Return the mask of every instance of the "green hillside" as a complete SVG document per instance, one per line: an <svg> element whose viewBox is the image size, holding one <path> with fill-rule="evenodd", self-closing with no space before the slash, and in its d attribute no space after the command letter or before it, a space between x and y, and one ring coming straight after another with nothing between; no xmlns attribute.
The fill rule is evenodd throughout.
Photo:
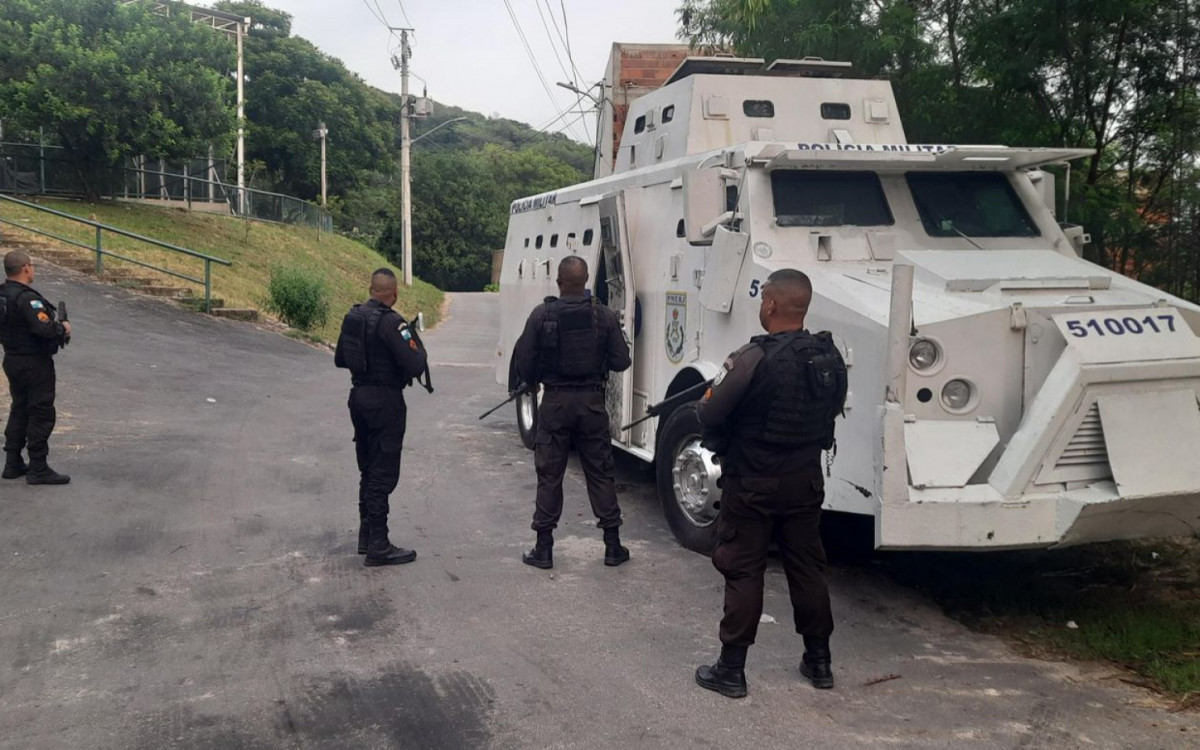
<svg viewBox="0 0 1200 750"><path fill-rule="evenodd" d="M213 266L213 292L230 307L251 307L264 310L271 269L278 266L297 266L317 272L326 279L331 295L330 319L312 334L326 341L336 340L342 312L355 302L364 300L371 271L385 266L401 273L373 249L344 237L293 226L241 220L226 216L120 203L83 203L71 201L39 199L38 204L97 221L234 262L232 267ZM204 274L202 262L121 237L104 235L105 249L199 278ZM94 243L94 229L40 212L6 205L1 207L6 218L82 242ZM397 309L408 317L424 311L427 325L437 323L444 295L439 289L416 279L411 290L402 287ZM131 265L106 260L106 266ZM198 295L203 295L203 287L194 286Z"/></svg>

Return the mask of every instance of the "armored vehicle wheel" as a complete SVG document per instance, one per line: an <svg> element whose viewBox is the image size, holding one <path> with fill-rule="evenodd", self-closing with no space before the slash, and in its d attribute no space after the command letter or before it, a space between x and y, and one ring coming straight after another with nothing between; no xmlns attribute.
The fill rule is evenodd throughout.
<svg viewBox="0 0 1200 750"><path fill-rule="evenodd" d="M720 489L716 486L722 472L715 455L700 445L702 430L696 410L696 403L690 403L679 407L668 417L660 433L656 455L656 474L658 495L667 521L678 542L686 548L710 556L716 544L716 519L720 503Z"/></svg>
<svg viewBox="0 0 1200 750"><path fill-rule="evenodd" d="M530 450L534 450L534 439L536 435L540 387L530 393L523 394L515 400L518 427L521 439L526 448Z"/></svg>

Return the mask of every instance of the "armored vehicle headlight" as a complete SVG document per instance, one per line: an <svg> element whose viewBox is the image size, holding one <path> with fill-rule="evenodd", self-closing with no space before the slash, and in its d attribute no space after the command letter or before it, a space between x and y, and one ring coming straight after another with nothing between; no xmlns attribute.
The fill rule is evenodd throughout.
<svg viewBox="0 0 1200 750"><path fill-rule="evenodd" d="M944 405L951 410L960 410L965 408L970 404L973 394L973 387L968 381L960 379L954 379L947 382L942 389L941 397Z"/></svg>
<svg viewBox="0 0 1200 750"><path fill-rule="evenodd" d="M910 346L909 356L911 365L918 371L928 370L936 365L941 357L940 349L936 343L928 339L919 339Z"/></svg>

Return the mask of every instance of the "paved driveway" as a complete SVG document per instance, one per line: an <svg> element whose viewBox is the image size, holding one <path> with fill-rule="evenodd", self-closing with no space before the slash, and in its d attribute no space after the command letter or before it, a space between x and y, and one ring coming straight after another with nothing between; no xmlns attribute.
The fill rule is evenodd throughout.
<svg viewBox="0 0 1200 750"><path fill-rule="evenodd" d="M790 630L784 579L778 568L768 571L767 622L749 662L750 698L734 702L695 687L691 670L715 654L722 581L706 560L675 546L657 508L649 475L623 462L622 494L631 564L605 569L577 467L572 466L553 576L521 565L535 484L530 454L521 449L510 408L480 423L475 417L505 394L492 378L497 308L495 295L453 295L446 324L427 335L437 392L412 391L401 485L393 501L394 540L419 551L417 563L392 569L364 569L355 553L355 477L345 402L348 379L328 354L253 327L201 317L77 277L42 269L46 296L70 300L77 336L59 361L61 426L53 441L52 465L75 476L67 488L0 487L0 746L16 748L102 748L829 747L1197 747L1198 718L1141 705L1147 695L1068 665L1021 659L995 639L970 633L918 597L860 567L833 570L837 690L815 692L795 672L802 644Z"/></svg>

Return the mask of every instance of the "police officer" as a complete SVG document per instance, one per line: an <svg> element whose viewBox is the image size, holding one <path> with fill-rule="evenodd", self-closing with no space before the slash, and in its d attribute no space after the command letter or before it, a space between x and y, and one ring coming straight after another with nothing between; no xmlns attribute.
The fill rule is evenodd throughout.
<svg viewBox="0 0 1200 750"><path fill-rule="evenodd" d="M561 516L563 504L562 484L572 443L578 451L592 507L603 533L606 566L617 566L629 560L629 551L620 544L619 527L622 522L616 493L605 389L608 371L622 372L631 365L629 348L614 312L585 291L589 271L585 260L577 256L568 256L558 265L559 298L549 297L533 310L514 348L515 371L526 384L543 384L545 393L539 408L535 447L535 465L538 481L532 528L537 534L536 546L522 557L523 563L546 570L552 567L553 532Z"/></svg>
<svg viewBox="0 0 1200 750"><path fill-rule="evenodd" d="M699 406L699 418L706 430L704 443L721 455L723 491L717 525L718 541L712 563L726 577L724 615L720 624L721 656L715 664L696 669L697 683L732 698L746 696L745 662L748 649L754 642L763 607L764 576L769 542L776 539L789 587L796 631L803 636L805 648L799 671L818 688L833 687L829 641L833 626L829 595L823 575L826 562L818 528L824 496L820 452L833 447L834 419L844 406L847 385L845 365L828 332L811 335L803 327L813 292L809 278L801 272L788 269L772 273L763 289L759 317L767 335L757 336L727 359Z"/></svg>
<svg viewBox="0 0 1200 750"><path fill-rule="evenodd" d="M5 467L0 475L5 479L24 477L29 485L67 484L71 477L55 472L47 463L49 438L55 425L56 376L53 357L70 334L70 324L56 320L56 308L31 287L35 274L30 256L22 251L11 251L3 258L6 280L0 287L0 335L4 350L3 370L8 378L12 402L5 432ZM30 460L27 467L21 453L27 446Z"/></svg>
<svg viewBox="0 0 1200 750"><path fill-rule="evenodd" d="M393 546L388 536L389 495L396 489L399 476L402 446L406 428L406 405L402 390L424 374L428 377L427 354L417 334L403 317L392 309L397 299L397 279L391 270L382 267L372 275L369 301L354 306L344 318L335 354L335 366L351 370L353 384L349 399L358 467L360 472L358 554L365 554L364 565L369 566L393 565L412 562L417 552Z"/></svg>

